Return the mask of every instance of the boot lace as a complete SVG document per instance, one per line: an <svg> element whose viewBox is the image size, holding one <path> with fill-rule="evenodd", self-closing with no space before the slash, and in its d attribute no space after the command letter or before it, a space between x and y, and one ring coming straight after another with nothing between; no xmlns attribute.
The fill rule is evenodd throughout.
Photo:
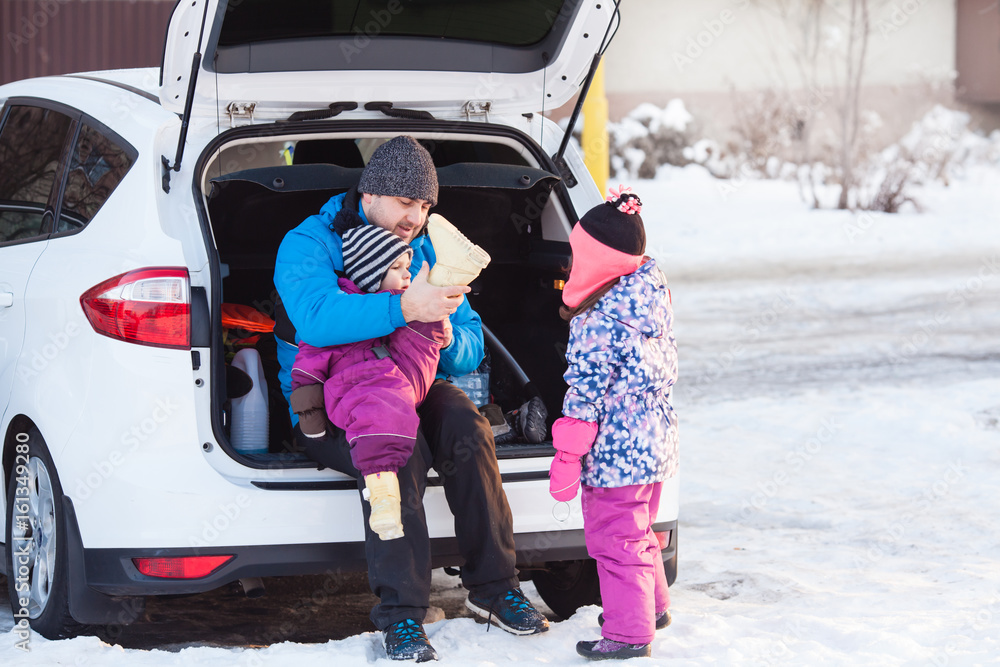
<svg viewBox="0 0 1000 667"><path fill-rule="evenodd" d="M425 639L425 635L420 625L411 619L407 619L396 623L393 627L393 632L399 640L400 645L412 642L420 642Z"/></svg>
<svg viewBox="0 0 1000 667"><path fill-rule="evenodd" d="M516 612L521 613L529 612L532 607L523 594L520 589L513 589L505 594L504 599Z"/></svg>

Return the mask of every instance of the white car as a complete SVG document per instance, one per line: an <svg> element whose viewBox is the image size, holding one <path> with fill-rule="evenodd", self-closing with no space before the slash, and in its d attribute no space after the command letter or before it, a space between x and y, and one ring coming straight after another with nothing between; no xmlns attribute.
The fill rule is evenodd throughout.
<svg viewBox="0 0 1000 667"><path fill-rule="evenodd" d="M370 12L362 1L311 3L309 12L272 0L184 0L173 9L161 69L107 71L24 80L0 87L0 381L5 572L15 620L50 638L72 636L89 624L127 623L139 613L143 596L200 592L245 578L365 569L361 507L354 479L318 466L295 449L286 406L278 389L272 333L256 339L222 316L223 304L247 305L271 317L275 304L272 269L283 234L357 181L364 161L378 144L400 133L414 136L430 150L440 174L439 211L493 257L468 298L487 328L491 400L509 411L534 394L543 397L552 422L561 408L567 327L558 314L571 225L602 198L575 148L543 113L566 103L582 88L618 23L617 8L609 0L488 1L430 4L395 1ZM579 501L558 504L549 496L547 474L553 448L548 443L500 445L496 454L513 514L519 569L556 613L564 616L599 599L596 571L585 550ZM227 356L238 346L254 349L263 361L269 407L265 453L238 452L231 439L235 411L227 389ZM432 473L425 501L436 566L460 566L451 513ZM671 583L676 573L678 479L666 483L657 524Z"/></svg>

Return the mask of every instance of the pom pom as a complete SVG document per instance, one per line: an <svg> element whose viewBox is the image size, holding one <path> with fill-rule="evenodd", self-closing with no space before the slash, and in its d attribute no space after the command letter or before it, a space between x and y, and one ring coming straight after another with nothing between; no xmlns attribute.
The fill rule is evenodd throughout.
<svg viewBox="0 0 1000 667"><path fill-rule="evenodd" d="M630 214L637 214L641 212L642 203L638 196L632 191L631 187L619 184L618 189L612 187L606 201L623 213Z"/></svg>

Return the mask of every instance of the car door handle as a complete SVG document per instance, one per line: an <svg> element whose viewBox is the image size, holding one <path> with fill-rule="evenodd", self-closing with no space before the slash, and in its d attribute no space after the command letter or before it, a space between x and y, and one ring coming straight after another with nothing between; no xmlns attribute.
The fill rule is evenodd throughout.
<svg viewBox="0 0 1000 667"><path fill-rule="evenodd" d="M14 296L12 292L0 292L0 307L11 307L13 304L13 296Z"/></svg>

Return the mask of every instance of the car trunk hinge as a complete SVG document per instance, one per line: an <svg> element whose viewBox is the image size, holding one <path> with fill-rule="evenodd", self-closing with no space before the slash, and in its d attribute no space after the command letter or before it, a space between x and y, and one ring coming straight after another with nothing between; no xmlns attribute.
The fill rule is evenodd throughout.
<svg viewBox="0 0 1000 667"><path fill-rule="evenodd" d="M174 161L172 165L165 155L161 156L162 174L162 189L168 194L170 190L170 171L179 172L190 121L199 70L202 58L200 50L207 18L208 0L202 0L204 4L202 23L199 36L198 47L192 58L192 63L184 109L181 119L181 127Z"/></svg>
<svg viewBox="0 0 1000 667"><path fill-rule="evenodd" d="M574 187L577 181L566 163L564 154L572 135L583 105L604 53L615 33L611 31L613 25L616 33L620 18L619 12L620 0L616 0L615 8L600 47L594 56L588 73L584 80L578 99L569 120L560 146L552 159L559 171L559 175L564 181L567 187Z"/></svg>
<svg viewBox="0 0 1000 667"><path fill-rule="evenodd" d="M485 116L485 122L489 122L489 113L491 109L492 103L491 101L475 101L469 100L463 106L463 112L465 115L467 120L471 120L473 116Z"/></svg>
<svg viewBox="0 0 1000 667"><path fill-rule="evenodd" d="M226 106L225 111L230 120L230 128L235 127L237 119L248 120L252 124L254 112L257 104L256 102L231 102Z"/></svg>

